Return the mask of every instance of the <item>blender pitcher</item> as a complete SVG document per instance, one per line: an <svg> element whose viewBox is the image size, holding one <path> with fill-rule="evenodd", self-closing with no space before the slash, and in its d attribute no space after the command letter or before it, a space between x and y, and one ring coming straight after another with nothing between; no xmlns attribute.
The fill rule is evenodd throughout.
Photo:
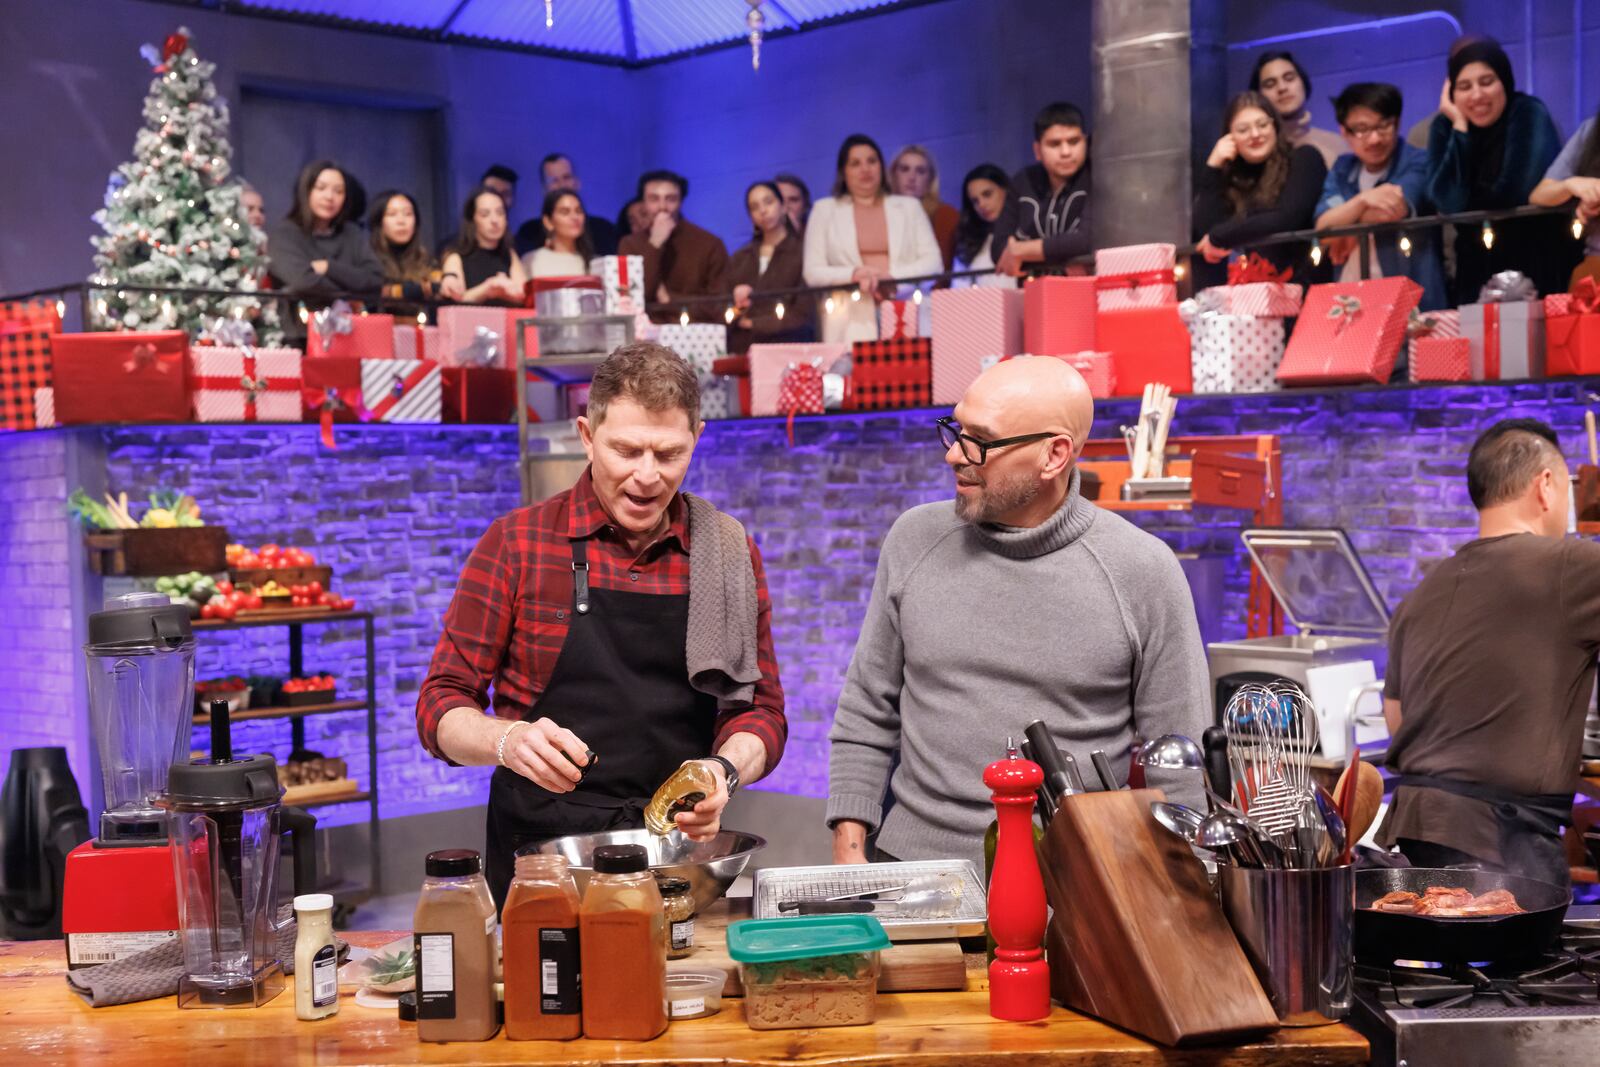
<svg viewBox="0 0 1600 1067"><path fill-rule="evenodd" d="M187 610L160 594L136 593L109 599L103 611L90 615L86 651L90 713L102 774L104 809L97 838L102 846L158 842L166 835L162 815L153 802L166 786L169 767L185 757L193 705L194 655L195 644Z"/></svg>

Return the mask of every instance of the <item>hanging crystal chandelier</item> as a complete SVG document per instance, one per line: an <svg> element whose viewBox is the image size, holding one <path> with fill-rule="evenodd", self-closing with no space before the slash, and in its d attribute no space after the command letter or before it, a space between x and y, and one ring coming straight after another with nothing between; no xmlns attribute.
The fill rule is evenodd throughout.
<svg viewBox="0 0 1600 1067"><path fill-rule="evenodd" d="M745 20L749 31L748 36L752 52L752 70L759 70L760 64L760 52L763 36L765 18L760 9L762 0L745 0L750 7Z"/></svg>

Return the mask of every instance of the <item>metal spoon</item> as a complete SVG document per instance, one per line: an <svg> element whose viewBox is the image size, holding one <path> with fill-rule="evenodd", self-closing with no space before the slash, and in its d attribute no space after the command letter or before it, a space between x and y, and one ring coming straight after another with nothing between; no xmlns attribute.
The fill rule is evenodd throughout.
<svg viewBox="0 0 1600 1067"><path fill-rule="evenodd" d="M1263 868L1269 866L1265 841L1245 819L1220 809L1206 815L1198 829L1195 843L1201 847L1218 854L1240 867Z"/></svg>
<svg viewBox="0 0 1600 1067"><path fill-rule="evenodd" d="M1202 813L1185 805L1161 801L1157 801L1150 804L1152 814L1163 827L1190 844L1196 843L1200 827L1205 817Z"/></svg>
<svg viewBox="0 0 1600 1067"><path fill-rule="evenodd" d="M1231 807L1218 796L1212 786L1208 775L1203 751L1193 739L1180 734L1166 734L1144 743L1136 757L1136 761L1143 767L1170 770L1199 770L1204 790L1213 807Z"/></svg>

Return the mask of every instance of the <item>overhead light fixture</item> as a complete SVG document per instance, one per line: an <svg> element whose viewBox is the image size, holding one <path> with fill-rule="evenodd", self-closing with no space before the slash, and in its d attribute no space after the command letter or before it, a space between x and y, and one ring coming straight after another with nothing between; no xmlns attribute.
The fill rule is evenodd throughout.
<svg viewBox="0 0 1600 1067"><path fill-rule="evenodd" d="M553 0L544 0L545 18L546 29L553 28Z"/></svg>
<svg viewBox="0 0 1600 1067"><path fill-rule="evenodd" d="M752 70L759 70L760 64L760 51L763 38L763 33L765 18L760 9L762 0L745 0L750 8L745 17L752 54Z"/></svg>

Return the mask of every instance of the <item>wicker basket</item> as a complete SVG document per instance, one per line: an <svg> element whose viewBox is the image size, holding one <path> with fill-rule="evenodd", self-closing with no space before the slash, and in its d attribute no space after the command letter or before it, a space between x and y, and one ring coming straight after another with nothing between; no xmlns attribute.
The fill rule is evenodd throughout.
<svg viewBox="0 0 1600 1067"><path fill-rule="evenodd" d="M332 566L311 566L313 567L283 568L230 569L230 578L236 586L249 585L253 587L260 587L270 580L276 580L280 585L287 586L315 581L321 582L325 589L329 588L332 577Z"/></svg>
<svg viewBox="0 0 1600 1067"><path fill-rule="evenodd" d="M230 542L226 527L210 525L196 527L158 528L141 528L85 533L85 546L94 573L108 576L161 577L197 571L207 575L226 571L226 545Z"/></svg>

